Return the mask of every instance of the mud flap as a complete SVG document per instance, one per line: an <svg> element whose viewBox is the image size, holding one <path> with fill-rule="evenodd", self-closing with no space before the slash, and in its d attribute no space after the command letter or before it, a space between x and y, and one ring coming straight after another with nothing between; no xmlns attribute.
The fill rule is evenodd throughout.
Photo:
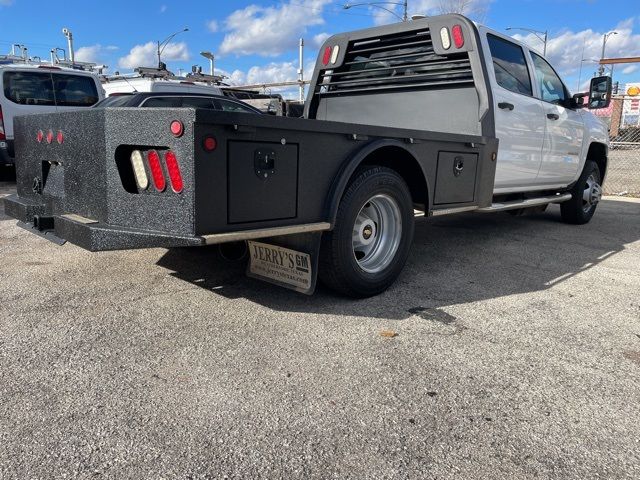
<svg viewBox="0 0 640 480"><path fill-rule="evenodd" d="M249 261L247 267L247 276L309 295L314 293L317 279L318 259L322 232L313 232L300 234L265 238L258 241L248 241L249 253Z"/></svg>

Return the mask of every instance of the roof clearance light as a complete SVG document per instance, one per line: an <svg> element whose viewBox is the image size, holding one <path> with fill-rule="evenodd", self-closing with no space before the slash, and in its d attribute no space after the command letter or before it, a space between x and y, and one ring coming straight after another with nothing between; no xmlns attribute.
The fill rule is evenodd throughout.
<svg viewBox="0 0 640 480"><path fill-rule="evenodd" d="M335 64L337 61L340 49L341 48L337 45L333 47L333 48L331 56L331 64Z"/></svg>
<svg viewBox="0 0 640 480"><path fill-rule="evenodd" d="M215 138L210 136L206 137L203 142L203 147L205 151L210 152L214 151L217 147L217 142Z"/></svg>
<svg viewBox="0 0 640 480"><path fill-rule="evenodd" d="M51 130L49 130L46 136L46 140L47 144L51 144L53 142L54 136L53 131Z"/></svg>
<svg viewBox="0 0 640 480"><path fill-rule="evenodd" d="M147 155L148 160L154 185L157 191L161 192L165 190L166 186L166 182L163 171L160 161L160 157L157 151L153 150L150 150Z"/></svg>
<svg viewBox="0 0 640 480"><path fill-rule="evenodd" d="M57 143L61 145L64 141L64 136L62 131L58 131L56 137Z"/></svg>
<svg viewBox="0 0 640 480"><path fill-rule="evenodd" d="M460 25L454 25L452 29L452 33L455 46L458 49L464 46L464 38L462 28Z"/></svg>
<svg viewBox="0 0 640 480"><path fill-rule="evenodd" d="M441 37L442 46L445 50L449 49L451 46L451 41L449 31L446 27L442 27L440 31L440 39Z"/></svg>
<svg viewBox="0 0 640 480"><path fill-rule="evenodd" d="M36 140L38 143L42 143L42 142L44 139L44 132L41 130L37 131Z"/></svg>
<svg viewBox="0 0 640 480"><path fill-rule="evenodd" d="M131 154L130 158L136 182L138 188L142 190L146 190L149 186L149 182L144 165L143 158L142 154L140 150L134 150Z"/></svg>
<svg viewBox="0 0 640 480"><path fill-rule="evenodd" d="M326 66L328 65L331 57L332 51L332 47L329 46L325 48L322 60L323 65Z"/></svg>
<svg viewBox="0 0 640 480"><path fill-rule="evenodd" d="M181 121L175 120L171 122L170 127L171 132L175 137L179 137L183 135L184 131L184 127Z"/></svg>
<svg viewBox="0 0 640 480"><path fill-rule="evenodd" d="M176 193L181 193L183 190L183 180L175 153L171 151L167 151L165 154L165 161L171 184L172 190Z"/></svg>

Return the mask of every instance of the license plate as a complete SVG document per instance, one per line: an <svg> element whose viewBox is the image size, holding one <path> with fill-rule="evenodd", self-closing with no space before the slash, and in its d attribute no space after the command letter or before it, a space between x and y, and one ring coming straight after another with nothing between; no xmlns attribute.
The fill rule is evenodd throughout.
<svg viewBox="0 0 640 480"><path fill-rule="evenodd" d="M250 258L248 272L250 276L306 293L312 290L312 273L311 258L309 254L282 247L258 242L248 241Z"/></svg>

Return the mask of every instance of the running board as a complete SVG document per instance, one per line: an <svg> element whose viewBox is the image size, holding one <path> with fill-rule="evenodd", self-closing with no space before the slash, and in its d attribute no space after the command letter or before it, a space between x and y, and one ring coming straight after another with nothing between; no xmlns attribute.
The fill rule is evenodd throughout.
<svg viewBox="0 0 640 480"><path fill-rule="evenodd" d="M511 210L539 206L551 203L561 203L571 199L572 195L568 193L564 194L544 197L533 198L497 203L493 203L491 206L478 209L477 211L485 213Z"/></svg>

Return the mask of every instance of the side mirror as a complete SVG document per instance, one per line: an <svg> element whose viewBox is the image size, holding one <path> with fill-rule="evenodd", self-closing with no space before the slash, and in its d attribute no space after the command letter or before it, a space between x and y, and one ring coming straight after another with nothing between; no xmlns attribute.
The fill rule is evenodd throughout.
<svg viewBox="0 0 640 480"><path fill-rule="evenodd" d="M579 109L586 107L586 103L585 98L590 94L586 93L577 93L572 96L570 102L570 108Z"/></svg>
<svg viewBox="0 0 640 480"><path fill-rule="evenodd" d="M589 92L589 98L588 109L600 109L607 108L611 102L612 80L609 76L594 77L591 80Z"/></svg>

